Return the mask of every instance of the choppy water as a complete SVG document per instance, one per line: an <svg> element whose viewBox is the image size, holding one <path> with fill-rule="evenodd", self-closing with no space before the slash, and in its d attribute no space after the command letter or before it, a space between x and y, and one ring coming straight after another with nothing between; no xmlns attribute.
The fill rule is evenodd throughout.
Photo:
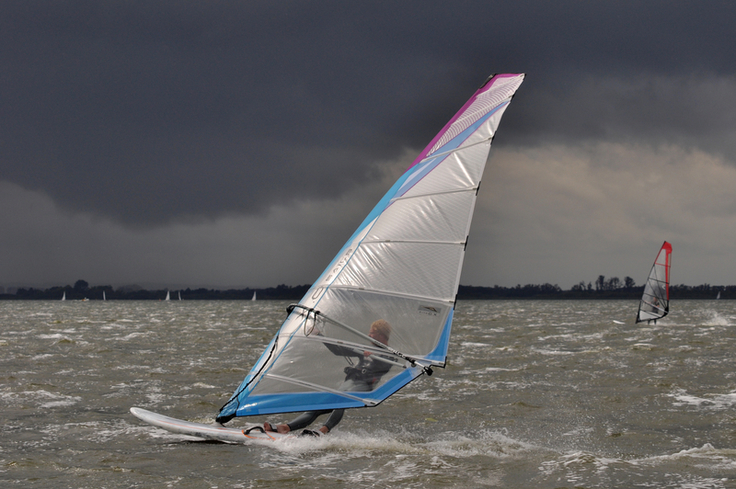
<svg viewBox="0 0 736 489"><path fill-rule="evenodd" d="M736 376L733 371L736 342L736 301L678 301L667 319L651 326L634 326L635 302L468 301L458 303L448 368L419 379L376 408L349 411L339 428L321 440L302 440L279 447L254 447L197 441L142 424L127 411L132 405L179 417L208 423L245 375L285 316L284 302L0 302L0 486L72 488L167 487L178 488L369 487L444 488L448 487L561 488L633 487L716 488L736 487Z"/></svg>

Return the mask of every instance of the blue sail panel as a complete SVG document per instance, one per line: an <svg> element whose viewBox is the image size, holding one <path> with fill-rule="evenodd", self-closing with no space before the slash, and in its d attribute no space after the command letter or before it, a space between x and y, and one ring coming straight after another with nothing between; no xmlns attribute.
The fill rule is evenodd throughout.
<svg viewBox="0 0 736 489"><path fill-rule="evenodd" d="M343 395L329 392L315 392L272 394L257 395L249 397L249 403L240 406L237 411L237 416L249 416L301 411L322 410L328 410L344 408L356 408L377 405L400 389L422 373L420 367L406 370L376 390L369 392L347 392ZM346 396L356 397L356 400Z"/></svg>
<svg viewBox="0 0 736 489"><path fill-rule="evenodd" d="M454 314L454 308L453 308L447 318L446 323L439 341L435 349L426 356L426 359L431 361L436 364L445 364L449 347L449 342Z"/></svg>
<svg viewBox="0 0 736 489"><path fill-rule="evenodd" d="M476 197L492 141L503 114L524 78L523 73L492 76L444 127L376 205L302 299L290 313L272 342L217 418L222 421L238 416L319 409L350 408L375 405L432 367L446 365L454 307Z"/></svg>

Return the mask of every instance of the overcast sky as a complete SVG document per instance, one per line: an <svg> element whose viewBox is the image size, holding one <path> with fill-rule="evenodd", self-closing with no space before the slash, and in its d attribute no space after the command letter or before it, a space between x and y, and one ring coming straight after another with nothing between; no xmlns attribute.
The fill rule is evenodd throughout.
<svg viewBox="0 0 736 489"><path fill-rule="evenodd" d="M391 184L489 75L503 72L527 74L497 132L477 203L461 285L559 284L563 289L604 276L630 277L642 285L663 240L673 243L672 281L677 284L736 284L736 5L730 1L369 1L49 1L5 0L0 7L0 285L62 286L83 278L93 285L157 285L173 287L263 287L312 283Z"/></svg>

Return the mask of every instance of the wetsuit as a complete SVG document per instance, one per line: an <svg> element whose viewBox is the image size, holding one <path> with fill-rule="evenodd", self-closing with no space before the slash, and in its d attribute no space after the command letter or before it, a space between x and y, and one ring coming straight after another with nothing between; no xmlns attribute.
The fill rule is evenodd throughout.
<svg viewBox="0 0 736 489"><path fill-rule="evenodd" d="M326 343L324 345L335 355L358 358L357 364L352 364L344 369L346 375L345 379L338 389L345 392L354 391L365 392L373 390L374 386L393 366L389 363L381 360L376 354L366 355L354 349ZM304 428L315 421L318 416L325 414L332 413L324 424L330 431L342 420L344 409L335 410L321 410L305 412L287 424L291 431Z"/></svg>

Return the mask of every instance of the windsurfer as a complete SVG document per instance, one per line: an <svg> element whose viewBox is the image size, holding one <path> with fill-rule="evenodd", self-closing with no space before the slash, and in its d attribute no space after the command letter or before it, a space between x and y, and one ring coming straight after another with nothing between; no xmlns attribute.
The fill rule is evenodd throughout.
<svg viewBox="0 0 736 489"><path fill-rule="evenodd" d="M333 344L325 343L326 347L335 355L358 358L358 362L345 368L345 379L338 389L342 391L360 391L364 392L373 390L375 384L391 369L391 364L383 361L366 351L361 353L352 349ZM304 430L305 434L319 435L328 433L340 422L344 414L344 408L334 410L326 410L308 411L303 413L289 423L279 424L264 423L264 430L271 432L286 433L291 431L305 428L316 420L321 415L331 413L323 425L317 432L310 430ZM387 321L380 319L372 323L368 335L374 340L387 346L391 331L391 326Z"/></svg>
<svg viewBox="0 0 736 489"><path fill-rule="evenodd" d="M653 308L652 313L658 313L658 312L661 308L660 309L660 304L658 299L655 295L652 298L651 304ZM655 326L657 322L657 317L653 319ZM649 323L653 320L647 320L647 324L651 324Z"/></svg>

